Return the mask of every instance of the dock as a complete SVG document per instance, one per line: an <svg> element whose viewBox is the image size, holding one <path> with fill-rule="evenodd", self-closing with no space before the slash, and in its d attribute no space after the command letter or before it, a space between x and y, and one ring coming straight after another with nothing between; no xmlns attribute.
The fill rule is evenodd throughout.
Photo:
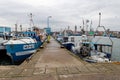
<svg viewBox="0 0 120 80"><path fill-rule="evenodd" d="M40 49L29 58L25 60L22 64L17 66L13 65L9 66L0 66L0 80L120 80L120 64L114 63L89 63L82 60L77 56L72 53L66 49L65 48L61 48L60 45L55 39L51 38L50 41L50 43L44 43L44 48L42 48Z"/></svg>

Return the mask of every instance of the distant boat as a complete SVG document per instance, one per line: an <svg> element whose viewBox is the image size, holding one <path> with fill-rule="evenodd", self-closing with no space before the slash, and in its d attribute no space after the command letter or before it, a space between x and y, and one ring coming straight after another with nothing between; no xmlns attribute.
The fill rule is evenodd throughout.
<svg viewBox="0 0 120 80"><path fill-rule="evenodd" d="M74 35L72 36L64 37L64 43L63 41L62 45L69 50L73 51L77 51L77 53L80 49L79 45L80 46L79 44L82 42L86 42L88 39L86 35L82 35L80 36L76 35L78 36Z"/></svg>

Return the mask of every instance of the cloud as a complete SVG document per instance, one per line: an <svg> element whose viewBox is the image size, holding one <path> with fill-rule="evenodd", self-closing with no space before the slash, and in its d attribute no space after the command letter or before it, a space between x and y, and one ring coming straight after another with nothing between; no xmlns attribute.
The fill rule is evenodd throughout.
<svg viewBox="0 0 120 80"><path fill-rule="evenodd" d="M0 0L0 25L9 25L13 27L14 29L14 25L17 21L18 24L22 24L25 27L29 27L29 19L30 19L28 15L31 13L33 13L33 18L35 25L40 26L38 27L43 28L47 26L47 18L48 16L52 16L52 18L50 20L50 26L55 30L60 30L61 28L65 29L66 26L66 29L69 25L72 30L76 24L78 26L82 25L82 21L84 18L84 20L88 19L93 21L93 26L95 29L98 24L98 13L101 12L102 14L102 19L101 24L106 26L106 28L110 28L112 30L120 30L119 26L120 26L119 22L120 20L120 11L119 9L120 5L120 1L118 0L115 1L111 0L90 0L36 0L38 1L32 0Z"/></svg>

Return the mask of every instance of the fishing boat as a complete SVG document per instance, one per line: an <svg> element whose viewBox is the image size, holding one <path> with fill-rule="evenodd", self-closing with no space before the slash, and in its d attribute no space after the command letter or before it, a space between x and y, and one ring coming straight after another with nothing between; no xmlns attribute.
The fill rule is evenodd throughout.
<svg viewBox="0 0 120 80"><path fill-rule="evenodd" d="M35 46L37 46L37 42L33 39L29 37L26 37L22 38L10 40L3 44L4 45L8 56L10 56L11 59L13 63L16 62L22 61L29 57L32 53L36 52L37 47Z"/></svg>
<svg viewBox="0 0 120 80"><path fill-rule="evenodd" d="M12 38L7 39L3 40L2 41L0 44L0 56L4 56L6 58L4 59L10 60L8 61L12 64L16 64L16 63L24 61L25 59L29 57L34 53L35 53L40 46L41 46L45 39L43 41L41 36L40 33L40 29L36 28L34 30L28 31L22 31L22 28L20 32L19 33L16 28L16 31L13 33L11 33L12 37ZM17 29L17 24L16 27ZM5 38L5 35L4 36Z"/></svg>
<svg viewBox="0 0 120 80"><path fill-rule="evenodd" d="M82 42L86 42L88 39L86 35L84 35L78 36L74 35L72 36L64 37L63 41L65 41L61 44L64 46L66 46L64 47L71 51L75 53L78 52L79 52L80 48L80 43Z"/></svg>
<svg viewBox="0 0 120 80"><path fill-rule="evenodd" d="M4 51L4 54L1 55L6 55L10 61L10 62L14 64L15 63L20 62L24 60L30 56L37 51L37 49L41 46L43 42L41 42L40 36L34 35L35 36L27 37L28 36L22 37L13 37L12 39L8 40L4 40L0 45L0 50L1 52ZM28 32L32 34L34 32Z"/></svg>
<svg viewBox="0 0 120 80"><path fill-rule="evenodd" d="M112 53L112 45L110 44L105 43L107 44L103 43L96 42L98 43L92 42L85 42L83 43L82 44L82 45L80 49L80 53L77 53L82 59L88 62L93 62L91 63L96 62L110 62Z"/></svg>
<svg viewBox="0 0 120 80"><path fill-rule="evenodd" d="M110 39L110 35L109 37L106 31L105 27L100 25L101 15L101 13L99 13L99 24L97 28L98 30L99 27L104 29L106 34L107 34L108 37L98 36L90 36L92 37L88 39L90 40L86 41L80 42L81 45L75 50L77 50L78 48L79 52L77 52L77 56L78 55L84 60L88 62L110 62L111 60L113 46L113 42L111 38Z"/></svg>
<svg viewBox="0 0 120 80"><path fill-rule="evenodd" d="M73 31L68 29L67 31L66 28L63 32L62 43L61 41L62 46L63 46L67 49L71 51L72 50L72 46L75 46L75 42L74 42L77 36L78 38L78 35L74 34L73 35Z"/></svg>

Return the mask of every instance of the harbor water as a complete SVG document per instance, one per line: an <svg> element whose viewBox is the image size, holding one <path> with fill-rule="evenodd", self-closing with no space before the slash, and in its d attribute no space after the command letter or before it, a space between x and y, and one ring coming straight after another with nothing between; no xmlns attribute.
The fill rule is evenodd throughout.
<svg viewBox="0 0 120 80"><path fill-rule="evenodd" d="M113 47L112 58L113 61L120 61L120 39L114 38L112 38L113 43Z"/></svg>

